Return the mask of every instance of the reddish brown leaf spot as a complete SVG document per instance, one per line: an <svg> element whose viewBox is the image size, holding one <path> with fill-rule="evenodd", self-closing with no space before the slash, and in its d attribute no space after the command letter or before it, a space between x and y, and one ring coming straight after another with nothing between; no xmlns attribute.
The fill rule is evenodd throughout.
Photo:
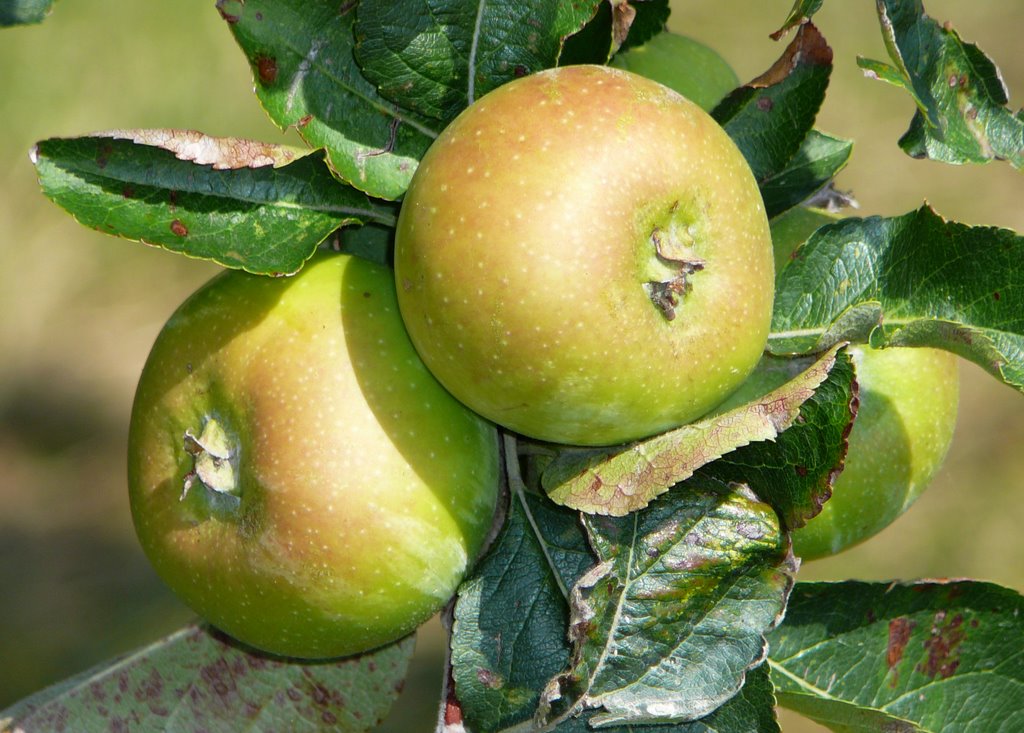
<svg viewBox="0 0 1024 733"><path fill-rule="evenodd" d="M230 24L234 24L240 21L241 17L242 16L228 12L225 8L225 4L224 0L218 0L216 6L223 19Z"/></svg>
<svg viewBox="0 0 1024 733"><path fill-rule="evenodd" d="M122 196L127 199L134 198L135 194L135 188L130 184L126 184L122 191Z"/></svg>
<svg viewBox="0 0 1024 733"><path fill-rule="evenodd" d="M176 219L171 222L170 227L171 232L175 235L182 238L187 237L189 233L187 228L180 220Z"/></svg>
<svg viewBox="0 0 1024 733"><path fill-rule="evenodd" d="M302 117L296 122L296 126L300 128L304 127L310 123L313 118L313 114L307 114Z"/></svg>
<svg viewBox="0 0 1024 733"><path fill-rule="evenodd" d="M113 150L111 143L102 143L99 147L96 159L95 158L97 166L101 169L105 168L108 164Z"/></svg>
<svg viewBox="0 0 1024 733"><path fill-rule="evenodd" d="M997 301L1001 300L1001 296L999 292L995 291L994 293L993 291L993 298Z"/></svg>
<svg viewBox="0 0 1024 733"><path fill-rule="evenodd" d="M928 656L926 660L917 666L918 671L926 674L932 678L938 677L945 679L953 675L959 664L958 647L967 635L963 625L963 615L957 614L947 621L945 612L941 611L936 614L929 638L925 640L924 646Z"/></svg>
<svg viewBox="0 0 1024 733"><path fill-rule="evenodd" d="M891 669L895 667L902 658L906 646L910 639L911 634L915 626L915 623L904 617L899 617L890 621L889 626L889 633L886 658L888 667Z"/></svg>
<svg viewBox="0 0 1024 733"><path fill-rule="evenodd" d="M758 99L756 104L757 104L758 109L765 112L769 112L773 109L774 103L772 99L765 97L761 97L763 98Z"/></svg>
<svg viewBox="0 0 1024 733"><path fill-rule="evenodd" d="M259 80L265 87L271 85L277 80L278 74L278 68L276 58L269 56L256 56L255 63Z"/></svg>

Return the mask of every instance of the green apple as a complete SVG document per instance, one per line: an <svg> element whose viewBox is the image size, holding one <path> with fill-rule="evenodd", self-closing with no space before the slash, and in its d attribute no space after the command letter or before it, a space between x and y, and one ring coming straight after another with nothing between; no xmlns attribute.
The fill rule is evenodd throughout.
<svg viewBox="0 0 1024 733"><path fill-rule="evenodd" d="M762 199L747 163L729 137L708 114L676 92L628 71L582 64L549 70L510 82L478 100L447 127L424 156L404 200L397 227L395 261L399 303L409 334L427 366L456 397L484 416L517 433L561 444L609 445L648 436L696 419L725 398L752 371L766 343L773 299L773 254Z"/></svg>
<svg viewBox="0 0 1024 733"><path fill-rule="evenodd" d="M865 346L850 347L858 378L860 407L850 434L845 466L834 483L832 495L819 514L793 533L794 553L809 560L833 554L868 539L892 523L919 497L941 466L952 440L957 414L959 386L957 357L950 352L928 348L891 348L878 350Z"/></svg>
<svg viewBox="0 0 1024 733"><path fill-rule="evenodd" d="M951 443L957 416L959 388L958 359L953 353L937 349L897 347L879 350L864 345L850 346L859 386L859 410L851 431L845 466L835 482L831 498L824 505L823 510L804 527L793 533L794 551L806 560L830 555L864 541L885 528L910 507L940 468ZM771 223L780 266L818 227L836 221L838 217L816 210L797 207Z"/></svg>
<svg viewBox="0 0 1024 733"><path fill-rule="evenodd" d="M709 112L730 92L740 85L737 75L725 59L712 48L691 38L665 30L654 36L644 44L619 53L611 61L612 66L636 73L670 87Z"/></svg>
<svg viewBox="0 0 1024 733"><path fill-rule="evenodd" d="M129 436L129 481L132 514L141 544L161 578L199 615L245 644L276 654L307 659L350 655L387 643L409 633L447 602L478 552L492 521L498 486L497 430L453 399L434 379L416 355L399 316L390 269L343 254L315 258L297 276L276 279L229 271L214 279L185 302L163 328L143 370L134 403Z"/></svg>

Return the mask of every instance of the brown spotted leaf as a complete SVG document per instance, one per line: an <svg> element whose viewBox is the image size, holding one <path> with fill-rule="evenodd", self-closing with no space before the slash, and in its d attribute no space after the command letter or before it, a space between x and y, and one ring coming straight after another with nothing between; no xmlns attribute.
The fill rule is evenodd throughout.
<svg viewBox="0 0 1024 733"><path fill-rule="evenodd" d="M579 579L571 593L570 632L574 655L568 671L553 680L545 690L540 711L544 721L558 721L590 708L601 712L590 720L595 725L696 721L717 709L742 690L747 673L762 663L768 650L764 634L780 620L797 567L775 512L744 486L696 476L642 510L620 518L589 516L583 522L599 562Z"/></svg>
<svg viewBox="0 0 1024 733"><path fill-rule="evenodd" d="M977 45L963 41L950 23L942 24L927 15L921 0L879 0L877 7L882 31L892 64L861 58L857 62L868 76L893 84L906 90L918 106L909 128L899 141L900 147L913 158L929 158L953 164L986 163L992 160L1006 160L1018 170L1024 170L1024 110L1013 111L1008 105L1008 92L998 67Z"/></svg>
<svg viewBox="0 0 1024 733"><path fill-rule="evenodd" d="M760 185L781 174L797 154L804 140L811 131L818 111L823 103L832 68L832 51L821 34L811 22L799 27L794 39L781 56L768 70L752 81L738 88L723 99L712 113L742 151Z"/></svg>
<svg viewBox="0 0 1024 733"><path fill-rule="evenodd" d="M386 715L401 688L414 647L412 636L368 654L328 662L300 663L248 652L204 627L192 625L135 652L45 690L0 713L0 731L43 733L61 730L92 731L139 730L222 733L287 731L294 733L336 732L357 733L373 729Z"/></svg>
<svg viewBox="0 0 1024 733"><path fill-rule="evenodd" d="M791 425L800 413L800 408L826 379L835 363L838 348L834 347L790 381L757 399L730 410L637 443L613 453L603 450L566 450L545 469L541 483L545 490L555 502L587 513L622 516L641 508L675 484L688 478L700 467L750 443L774 439Z"/></svg>
<svg viewBox="0 0 1024 733"><path fill-rule="evenodd" d="M869 583L850 581L838 583L798 583L792 593L784 622L769 635L771 675L779 703L827 725L832 730L849 732L888 731L895 733L1016 733L1024 729L1024 599L1017 591L982 582Z"/></svg>
<svg viewBox="0 0 1024 733"><path fill-rule="evenodd" d="M214 137L195 130L169 129L117 129L97 133L93 136L129 140L138 144L162 148L175 154L178 159L212 167L216 170L231 170L243 168L280 167L311 153L310 150L246 139L229 137Z"/></svg>
<svg viewBox="0 0 1024 733"><path fill-rule="evenodd" d="M333 178L321 152L305 154L292 148L236 139L212 138L199 133L174 130L134 130L71 138L52 138L38 143L31 153L44 194L74 216L80 223L105 233L152 244L193 257L213 260L222 265L261 274L295 273L330 234L341 226L371 222L393 228L396 206L373 199Z"/></svg>

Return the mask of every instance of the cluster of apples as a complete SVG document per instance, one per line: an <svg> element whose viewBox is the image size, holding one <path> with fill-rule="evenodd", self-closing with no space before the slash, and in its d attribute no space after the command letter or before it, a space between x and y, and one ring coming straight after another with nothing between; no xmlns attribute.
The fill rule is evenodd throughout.
<svg viewBox="0 0 1024 733"><path fill-rule="evenodd" d="M161 577L201 616L247 645L289 657L326 658L356 653L396 640L414 629L448 601L477 556L492 524L500 483L499 427L533 439L567 445L609 445L632 441L690 422L722 402L743 383L762 355L768 335L775 283L774 248L757 183L732 140L702 108L668 87L628 70L572 65L512 81L476 101L442 132L423 159L401 206L393 269L346 255L321 252L294 277L274 279L226 271L187 300L164 327L142 373L130 422L129 473L133 516L141 543ZM658 54L651 45L628 58L641 68ZM734 73L699 76L729 90ZM672 65L685 64L685 51L675 50ZM865 379L875 358L864 351Z"/></svg>

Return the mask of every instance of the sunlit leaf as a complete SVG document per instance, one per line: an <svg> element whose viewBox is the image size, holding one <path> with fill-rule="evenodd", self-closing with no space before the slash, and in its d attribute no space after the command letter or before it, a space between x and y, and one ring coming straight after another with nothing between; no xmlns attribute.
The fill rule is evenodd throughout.
<svg viewBox="0 0 1024 733"><path fill-rule="evenodd" d="M321 155L252 141L207 137L187 130L123 131L78 138L55 138L40 142L32 151L43 192L85 225L109 234L156 245L191 256L263 275L296 272L328 235L344 223L371 222L394 226L394 209L332 178Z"/></svg>
<svg viewBox="0 0 1024 733"><path fill-rule="evenodd" d="M800 583L794 588L784 623L770 634L772 678L780 703L846 733L876 731L944 733L1015 733L1024 727L1024 599L1013 590L982 582L847 583Z"/></svg>
<svg viewBox="0 0 1024 733"><path fill-rule="evenodd" d="M1024 109L1014 112L1007 108L1008 94L998 68L975 44L964 42L950 24L942 24L926 15L921 0L881 0L877 4L882 30L894 66L860 58L859 63L869 75L903 87L912 95L918 107L908 130L900 140L900 146L912 157L926 157L950 163L984 163L994 159L1005 160L1018 169L1024 168Z"/></svg>
<svg viewBox="0 0 1024 733"><path fill-rule="evenodd" d="M973 361L1018 390L1024 390L1024 268L1024 238L1011 230L988 227L977 227L946 221L925 205L918 210L899 217L846 218L820 228L794 254L794 259L780 275L768 348L773 353L812 353L840 341L870 342L873 346L928 346L947 349Z"/></svg>
<svg viewBox="0 0 1024 733"><path fill-rule="evenodd" d="M624 449L565 450L544 472L543 485L549 496L558 503L590 513L621 516L642 507L677 483L691 476L699 467L750 443L774 439L797 419L801 406L827 378L835 362L836 354L834 349L783 384L734 406L729 410L636 443Z"/></svg>

